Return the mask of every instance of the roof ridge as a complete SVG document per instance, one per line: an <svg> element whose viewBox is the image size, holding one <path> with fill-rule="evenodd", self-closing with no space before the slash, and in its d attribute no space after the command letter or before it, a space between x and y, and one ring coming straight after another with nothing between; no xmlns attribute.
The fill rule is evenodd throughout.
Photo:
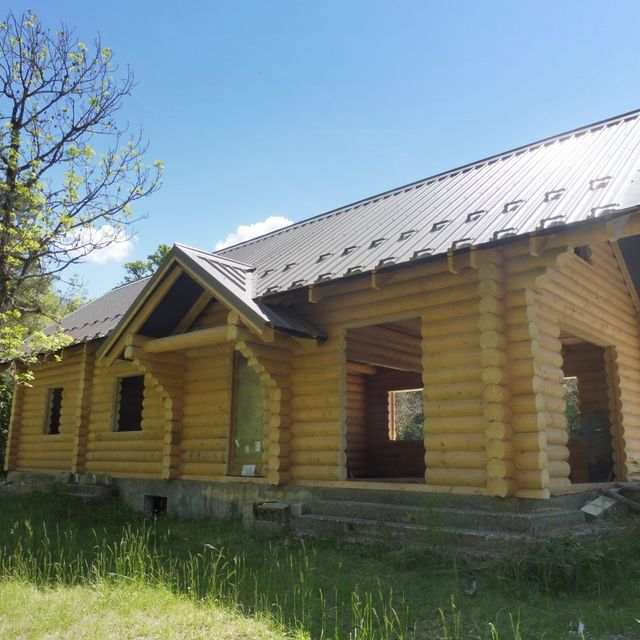
<svg viewBox="0 0 640 640"><path fill-rule="evenodd" d="M574 136L596 128L615 124L621 121L635 119L640 115L640 108L585 125L580 127L565 131L474 161L373 195L304 219L292 224L213 252L213 255L223 255L227 252L262 241L266 238L283 234L291 230L340 213L345 213L352 208L376 201L381 198L389 197L397 193L424 185L434 181L482 166L488 163L507 158L515 154L570 136Z"/></svg>

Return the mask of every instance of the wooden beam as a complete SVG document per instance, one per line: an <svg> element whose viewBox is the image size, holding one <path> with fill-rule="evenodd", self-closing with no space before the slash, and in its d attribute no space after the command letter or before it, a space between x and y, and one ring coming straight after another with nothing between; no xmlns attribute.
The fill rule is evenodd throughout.
<svg viewBox="0 0 640 640"><path fill-rule="evenodd" d="M143 350L148 353L160 353L190 348L192 347L217 344L228 341L228 333L229 327L224 325L217 327L209 328L191 332L159 338L146 341L142 346Z"/></svg>
<svg viewBox="0 0 640 640"><path fill-rule="evenodd" d="M541 256L544 251L549 243L555 236L555 234L546 234L542 235L534 235L530 236L529 241L529 252L531 256L537 257Z"/></svg>
<svg viewBox="0 0 640 640"><path fill-rule="evenodd" d="M173 335L187 332L193 323L206 307L214 298L208 291L204 291L187 313L178 324L172 333Z"/></svg>

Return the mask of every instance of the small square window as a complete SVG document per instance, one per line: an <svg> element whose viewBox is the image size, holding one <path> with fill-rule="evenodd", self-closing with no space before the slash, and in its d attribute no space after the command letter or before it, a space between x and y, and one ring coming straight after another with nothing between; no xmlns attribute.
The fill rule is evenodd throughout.
<svg viewBox="0 0 640 640"><path fill-rule="evenodd" d="M118 378L116 386L116 392L114 418L114 431L138 431L142 429L142 416L144 389L144 375Z"/></svg>
<svg viewBox="0 0 640 640"><path fill-rule="evenodd" d="M55 435L60 433L60 423L63 393L63 388L59 387L48 389L47 397L44 434Z"/></svg>

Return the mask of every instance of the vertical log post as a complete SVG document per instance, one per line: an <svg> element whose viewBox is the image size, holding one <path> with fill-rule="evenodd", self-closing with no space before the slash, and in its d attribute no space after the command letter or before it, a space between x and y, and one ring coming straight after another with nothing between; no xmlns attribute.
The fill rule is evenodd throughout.
<svg viewBox="0 0 640 640"><path fill-rule="evenodd" d="M504 274L501 254L496 251L479 267L479 314L478 323L480 335L484 409L484 415L486 423L487 481L487 490L490 495L503 497L513 495L516 489L513 455L510 401L511 396L507 366L508 362L506 347L503 297L504 293Z"/></svg>

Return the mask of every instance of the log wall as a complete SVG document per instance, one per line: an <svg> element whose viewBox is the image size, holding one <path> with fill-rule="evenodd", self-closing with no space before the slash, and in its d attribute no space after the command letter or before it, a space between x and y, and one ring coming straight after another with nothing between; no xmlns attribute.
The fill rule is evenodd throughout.
<svg viewBox="0 0 640 640"><path fill-rule="evenodd" d="M52 360L36 366L34 370L35 376L31 386L19 388L16 400L17 412L12 425L12 437L9 445L8 456L9 468L42 472L69 471L73 464L73 454L83 357L83 351L80 347L65 350L60 361ZM45 415L47 407L48 390L55 387L63 387L59 434L45 434ZM17 424L19 433L15 434Z"/></svg>
<svg viewBox="0 0 640 640"><path fill-rule="evenodd" d="M92 387L92 407L89 426L85 467L87 472L96 473L106 473L114 476L147 478L162 477L163 457L163 440L165 425L165 413L162 398L150 376L145 376L141 431L121 432L114 431L115 390L118 377L140 374L140 370L131 362L118 360L109 368L99 364L95 366Z"/></svg>
<svg viewBox="0 0 640 640"><path fill-rule="evenodd" d="M547 359L562 366L560 336L568 333L605 348L605 372L607 379L608 410L612 426L615 476L617 480L626 480L638 476L640 460L640 346L637 312L612 249L607 242L592 246L591 264L570 251L559 256L553 268L538 281L533 301L535 305L539 326L545 328ZM563 417L564 406L556 384L545 386L540 392L546 403L555 408L546 431L548 444L567 448ZM563 451L563 459L550 466L551 490L566 486L570 469ZM555 453L556 449L549 448L549 453Z"/></svg>

